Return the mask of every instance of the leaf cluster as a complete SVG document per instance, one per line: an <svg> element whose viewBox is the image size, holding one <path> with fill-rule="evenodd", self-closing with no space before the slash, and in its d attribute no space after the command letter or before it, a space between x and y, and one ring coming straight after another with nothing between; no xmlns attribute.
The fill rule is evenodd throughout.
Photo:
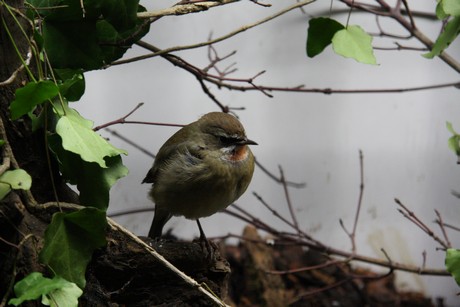
<svg viewBox="0 0 460 307"><path fill-rule="evenodd" d="M40 253L40 261L47 266L54 277L50 279L36 272L29 275L15 285L16 298L10 300L10 304L18 305L27 300L33 300L41 297L44 305L76 306L85 284L85 271L95 249L105 246L106 212L109 202L109 192L114 183L127 174L127 168L123 165L121 155L128 152L115 147L93 130L93 122L84 118L70 106L70 102L79 100L85 91L84 72L101 68L121 57L130 46L149 31L149 23L137 18L137 13L146 10L135 0L30 0L26 15L34 26L33 35L27 38L38 68L34 73L27 69L30 81L16 91L15 98L10 105L10 115L13 120L25 118L31 121L35 133L45 133L49 151L58 163L61 175L70 184L76 185L79 192L80 204L86 208L70 213L55 213L45 233L44 246ZM29 189L34 180L24 171L19 169L4 172L0 177L0 198L6 196L11 189ZM9 12L13 14L13 9L8 7ZM22 31L25 36L27 31Z"/></svg>
<svg viewBox="0 0 460 307"><path fill-rule="evenodd" d="M324 49L331 44L335 53L347 58L352 58L359 62L366 64L377 64L376 59L373 53L372 42L372 36L368 35L359 25L351 25L345 26L333 19L322 17L310 19L307 38L306 50L308 57L314 57L323 52Z"/></svg>
<svg viewBox="0 0 460 307"><path fill-rule="evenodd" d="M446 23L437 39L434 44L431 51L423 55L425 57L430 59L441 54L452 42L456 39L460 32L460 2L457 0L437 0L436 13L437 18L446 22Z"/></svg>

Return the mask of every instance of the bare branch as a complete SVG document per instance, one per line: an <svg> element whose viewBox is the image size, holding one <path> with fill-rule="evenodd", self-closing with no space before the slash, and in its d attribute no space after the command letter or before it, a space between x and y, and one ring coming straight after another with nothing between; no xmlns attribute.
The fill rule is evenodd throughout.
<svg viewBox="0 0 460 307"><path fill-rule="evenodd" d="M160 10L148 12L141 12L137 13L137 17L142 19L155 18L166 16L177 15L183 15L187 14L200 12L205 11L211 8L228 4L240 1L241 0L221 0L217 1L204 1L184 3L180 3L172 7Z"/></svg>
<svg viewBox="0 0 460 307"><path fill-rule="evenodd" d="M402 208L397 210L406 218L421 229L424 232L431 237L437 242L445 249L449 248L449 244L444 241L436 235L432 229L430 228L422 221L415 215L415 213L410 210L403 204L402 204L400 200L396 198L395 202Z"/></svg>
<svg viewBox="0 0 460 307"><path fill-rule="evenodd" d="M448 237L446 230L444 226L444 223L441 215L437 209L434 210L437 216L437 220L435 222L439 225L444 237L445 241L447 244L448 248L451 248L452 246L452 245Z"/></svg>
<svg viewBox="0 0 460 307"><path fill-rule="evenodd" d="M152 54L136 57L131 59L123 60L112 63L110 66L124 64L148 58L166 54L171 53L175 51L179 51L193 49L202 47L214 44L225 40L245 31L260 25L276 18L295 9L300 8L312 3L316 0L306 0L287 7L272 15L255 22L251 24L245 25L235 30L215 39L202 42L196 44L180 46L172 47L164 49L160 49L155 47L155 49L146 48L145 45L137 44L153 52Z"/></svg>

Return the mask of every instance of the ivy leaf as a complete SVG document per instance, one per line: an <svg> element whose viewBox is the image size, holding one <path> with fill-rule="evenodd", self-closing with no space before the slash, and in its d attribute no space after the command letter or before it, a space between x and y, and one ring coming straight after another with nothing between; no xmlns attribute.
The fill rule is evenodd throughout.
<svg viewBox="0 0 460 307"><path fill-rule="evenodd" d="M49 306L56 307L78 307L78 298L84 293L75 283L67 282L60 288L46 295L42 296L42 304ZM66 279L61 279L64 280Z"/></svg>
<svg viewBox="0 0 460 307"><path fill-rule="evenodd" d="M31 186L32 180L29 174L25 171L21 169L14 170L9 170L4 173L0 176L0 200L4 198L12 189L16 189L29 190Z"/></svg>
<svg viewBox="0 0 460 307"><path fill-rule="evenodd" d="M307 56L311 58L319 54L330 44L335 33L340 30L344 29L344 26L335 20L328 18L319 17L310 19L307 37L307 42L306 46Z"/></svg>
<svg viewBox="0 0 460 307"><path fill-rule="evenodd" d="M436 15L439 20L442 20L448 17L448 16L445 12L443 6L443 2L438 0L435 11Z"/></svg>
<svg viewBox="0 0 460 307"><path fill-rule="evenodd" d="M66 22L71 21L80 20L84 18L89 19L95 19L101 14L100 9L101 4L104 1L80 0L30 0L28 1L32 6L33 8L38 9L41 17L46 17L47 20L60 21Z"/></svg>
<svg viewBox="0 0 460 307"><path fill-rule="evenodd" d="M456 0L442 0L440 3L442 6L444 13L451 16L460 16L460 1Z"/></svg>
<svg viewBox="0 0 460 307"><path fill-rule="evenodd" d="M101 209L106 210L109 204L109 199L110 195L109 193L110 189L115 183L119 179L126 176L128 174L128 170L122 163L121 155L120 156L108 157L106 159L107 168L100 168L96 163L84 163L84 170L85 174L84 179L80 177L77 186L80 192L80 201L84 204L93 204Z"/></svg>
<svg viewBox="0 0 460 307"><path fill-rule="evenodd" d="M77 287L74 283L71 283L64 279L57 276L52 279L43 277L42 273L37 272L33 272L15 284L14 291L17 298L10 299L8 303L17 306L26 301L38 299L40 297L44 298L46 303L48 297L53 297L53 306L78 306L78 298L82 295L83 291ZM60 299L65 295L65 299Z"/></svg>
<svg viewBox="0 0 460 307"><path fill-rule="evenodd" d="M24 87L17 89L15 95L15 99L10 106L11 116L13 120L18 118L32 111L38 105L42 103L55 97L59 93L59 89L53 82L49 81L39 81L37 82L31 82L27 83Z"/></svg>
<svg viewBox="0 0 460 307"><path fill-rule="evenodd" d="M431 59L439 55L455 40L458 35L460 31L460 17L456 16L449 21L446 25L442 33L439 35L434 44L431 51L422 55L426 58Z"/></svg>
<svg viewBox="0 0 460 307"><path fill-rule="evenodd" d="M137 41L148 32L150 23L137 17L137 12L145 10L137 0L120 0L102 1L80 0L31 0L35 8L46 7L46 10L40 10L45 18L43 24L43 31L44 45L53 68L67 68L89 70L99 69L104 65L120 58L133 43ZM58 5L60 9L49 9Z"/></svg>
<svg viewBox="0 0 460 307"><path fill-rule="evenodd" d="M45 232L45 241L44 246L39 256L41 262L49 266L53 272L69 281L76 283L83 290L86 284L85 273L87 265L91 259L94 250L106 245L105 232L107 224L105 212L96 208L88 207L76 212L68 213L63 213L59 212L54 214L51 222Z"/></svg>
<svg viewBox="0 0 460 307"><path fill-rule="evenodd" d="M106 2L102 8L102 13L106 21L113 25L115 29L120 32L128 31L136 26L137 19L137 13L139 9L139 0L111 0L113 1Z"/></svg>
<svg viewBox="0 0 460 307"><path fill-rule="evenodd" d="M122 163L121 156L109 157L105 158L107 168L101 168L98 164L85 162L77 155L63 149L60 138L56 135L53 135L48 138L48 142L53 152L56 156L58 160L60 168L64 178L72 184L76 184L79 191L80 202L84 205L96 207L102 210L106 210L109 204L109 193L110 189L117 180L127 175L128 169Z"/></svg>
<svg viewBox="0 0 460 307"><path fill-rule="evenodd" d="M99 135L92 130L93 122L85 119L76 111L66 105L62 106L55 106L61 116L58 121L56 127L56 131L62 139L62 145L65 150L78 154L84 161L91 162L96 162L101 167L106 168L107 166L104 158L116 156L120 154L127 154L126 151L116 148Z"/></svg>
<svg viewBox="0 0 460 307"><path fill-rule="evenodd" d="M376 61L371 43L373 38L358 26L354 25L343 29L336 32L332 39L332 43L334 51L338 54L343 56L347 58L352 58L359 62L366 64L370 64L377 65Z"/></svg>
<svg viewBox="0 0 460 307"><path fill-rule="evenodd" d="M95 20L83 20L62 22L47 20L43 21L43 31L44 45L51 63L54 68L65 68L91 70L100 68L103 64L103 59L97 35Z"/></svg>
<svg viewBox="0 0 460 307"><path fill-rule="evenodd" d="M446 254L445 263L447 271L453 276L457 284L460 285L460 250L451 248L447 249Z"/></svg>
<svg viewBox="0 0 460 307"><path fill-rule="evenodd" d="M452 123L448 122L446 122L446 126L449 132L450 132L454 135L448 139L448 146L459 158L459 162L457 163L460 163L460 137L453 128Z"/></svg>
<svg viewBox="0 0 460 307"><path fill-rule="evenodd" d="M57 77L62 81L58 84L61 95L65 97L69 101L78 101L85 92L85 81L82 68L77 70L71 69L55 69L56 78Z"/></svg>

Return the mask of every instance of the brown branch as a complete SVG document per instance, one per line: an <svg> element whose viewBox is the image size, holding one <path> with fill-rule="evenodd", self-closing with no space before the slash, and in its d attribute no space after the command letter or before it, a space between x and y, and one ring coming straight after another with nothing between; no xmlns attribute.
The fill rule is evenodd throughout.
<svg viewBox="0 0 460 307"><path fill-rule="evenodd" d="M255 158L255 163L266 175L277 183L282 183L281 179L279 178L271 172L262 164L256 159ZM290 181L285 181L287 185L292 187L299 188L304 188L306 185L306 183L298 183Z"/></svg>
<svg viewBox="0 0 460 307"><path fill-rule="evenodd" d="M299 233L299 235L302 233L299 227L297 219L293 209L293 206L290 197L284 174L284 172L281 166L279 164L280 178L282 184L285 197L286 201L291 217L292 222L295 230Z"/></svg>
<svg viewBox="0 0 460 307"><path fill-rule="evenodd" d="M443 226L460 232L460 227L455 226L447 223L443 223Z"/></svg>
<svg viewBox="0 0 460 307"><path fill-rule="evenodd" d="M154 122L136 121L130 121L125 119L127 118L140 108L145 103L141 102L131 111L127 114L120 118L109 122L98 126L93 128L93 131L98 131L98 130L106 128L113 125L120 124L132 124L153 125L160 126L177 127L181 127L185 126L181 124L165 123Z"/></svg>
<svg viewBox="0 0 460 307"><path fill-rule="evenodd" d="M172 7L160 10L148 12L141 12L137 13L137 17L144 19L157 18L165 16L177 15L175 16L205 11L211 8L228 4L240 1L241 0L220 0L218 1L203 1L181 2L176 5Z"/></svg>
<svg viewBox="0 0 460 307"><path fill-rule="evenodd" d="M401 214L415 225L418 227L429 236L431 237L437 242L445 249L449 248L449 245L435 234L433 230L430 228L422 221L416 216L414 212L410 210L403 204L401 202L399 199L395 198L395 201L401 209L397 209Z"/></svg>
<svg viewBox="0 0 460 307"><path fill-rule="evenodd" d="M339 220L339 223L350 239L352 246L352 253L356 253L356 232L360 213L362 205L362 201L364 192L364 171L363 154L361 150L359 150L359 154L360 176L360 181L358 201L354 219L352 231L350 233L347 229L344 224L342 219Z"/></svg>
<svg viewBox="0 0 460 307"><path fill-rule="evenodd" d="M446 243L447 243L448 248L451 248L452 246L452 245L448 237L446 230L444 226L444 223L441 215L437 209L434 210L437 216L437 220L435 221L439 226L441 230Z"/></svg>
<svg viewBox="0 0 460 307"><path fill-rule="evenodd" d="M271 234L277 237L274 244L277 245L293 244L310 248L329 255L333 255L342 257L356 261L389 268L393 267L394 270L403 271L422 275L445 276L449 276L449 273L444 269L422 268L413 265L400 263L392 261L385 260L352 253L335 248L321 243L315 240L312 243L311 240L299 238L298 234L281 232L268 225L241 208L237 209L244 211L244 215L227 209L223 211L223 212L251 224L258 229ZM238 207L234 206L232 207L236 208Z"/></svg>

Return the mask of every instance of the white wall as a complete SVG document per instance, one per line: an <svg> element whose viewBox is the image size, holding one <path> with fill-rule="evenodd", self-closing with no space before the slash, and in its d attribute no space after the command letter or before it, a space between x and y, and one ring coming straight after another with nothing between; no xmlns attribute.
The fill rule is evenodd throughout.
<svg viewBox="0 0 460 307"><path fill-rule="evenodd" d="M210 88L222 103L237 107L244 106L247 110L238 113L250 137L260 143L253 150L259 161L276 173L280 164L289 180L308 183L306 188L290 190L301 227L328 244L348 251L350 243L338 222L340 217L351 228L359 192L359 171L358 150L363 149L365 169L365 192L357 239L359 253L384 258L379 251L383 246L393 260L420 265L423 251L427 252L427 266L443 268L444 254L436 250L433 241L398 213L393 198L398 197L436 231L434 208L439 210L446 222L456 224L460 217L460 203L450 193L452 189L459 190L460 166L456 166L456 157L447 147L448 132L444 122L451 121L460 132L460 95L457 88L397 94L320 94L274 93L274 99L257 92L239 92ZM327 87L345 89L378 88L401 88L458 81L458 74L437 59L430 61L411 51L375 51L379 66L368 66L334 55L330 49L316 58L310 59L305 56L305 43L308 18L299 11L293 11L279 19L215 45L221 56L238 49L237 54L226 63L237 62L238 71L233 77L250 77L262 70L268 71L256 80L258 84L292 87L303 83L307 89ZM194 77L158 57L149 60L86 74L87 90L81 102L74 104L78 111L99 125L124 115L141 101L146 103L131 119L187 124L205 113L219 109L203 92ZM179 17L166 17L153 24L150 33L144 40L163 48L206 40L210 32L217 37L270 14L295 1L274 1L273 8L263 8L247 1L202 13ZM153 162L151 158L102 131L116 145L130 151L124 162L131 172L113 188L110 212L135 208L153 206L146 196L149 187L140 183ZM263 220L285 229L251 194L255 191L288 217L282 188L257 169L249 190L237 203ZM122 125L111 127L154 153L177 128L138 125ZM455 295L459 290L452 278L428 278L398 273L400 285L425 291L430 295L442 295L449 298L449 304L455 305L459 302ZM244 224L225 214L217 214L201 221L208 236L224 235L229 232L240 233ZM146 235L154 212L121 217L117 220L139 235ZM177 217L167 224L179 237L192 238L198 234L195 223ZM205 49L177 53L199 67L207 64ZM366 30L376 32L374 18L355 13L350 22L365 25ZM321 1L304 8L310 14L329 5ZM438 30L429 23L421 23L421 27L435 37ZM433 11L434 1L416 1L424 9ZM392 39L376 40L374 46L391 46ZM127 58L144 52L136 47L127 53ZM460 243L457 233L450 233L452 242L458 247ZM150 9L159 9L168 5L162 1L151 5ZM448 50L453 56L458 55L458 44ZM338 15L338 19L345 23L346 15ZM418 46L414 41L404 43Z"/></svg>

